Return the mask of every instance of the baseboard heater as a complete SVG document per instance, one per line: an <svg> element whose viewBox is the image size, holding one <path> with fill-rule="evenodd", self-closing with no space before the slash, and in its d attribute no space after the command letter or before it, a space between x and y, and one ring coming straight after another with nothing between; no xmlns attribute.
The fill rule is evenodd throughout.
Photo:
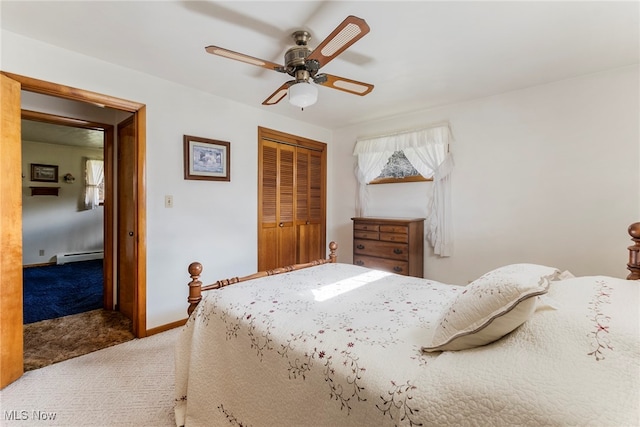
<svg viewBox="0 0 640 427"><path fill-rule="evenodd" d="M57 265L60 265L68 263L82 261L100 259L104 259L104 252L101 250L97 250L93 251L84 251L78 252L60 253L56 255L56 261Z"/></svg>

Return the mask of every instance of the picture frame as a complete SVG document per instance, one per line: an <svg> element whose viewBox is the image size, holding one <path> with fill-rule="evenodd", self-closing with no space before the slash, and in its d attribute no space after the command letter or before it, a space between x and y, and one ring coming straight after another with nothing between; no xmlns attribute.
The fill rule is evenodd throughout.
<svg viewBox="0 0 640 427"><path fill-rule="evenodd" d="M52 165L31 163L31 181L42 182L58 182L58 165Z"/></svg>
<svg viewBox="0 0 640 427"><path fill-rule="evenodd" d="M230 181L230 142L210 139L194 136L184 135L183 139L184 149L184 180Z"/></svg>

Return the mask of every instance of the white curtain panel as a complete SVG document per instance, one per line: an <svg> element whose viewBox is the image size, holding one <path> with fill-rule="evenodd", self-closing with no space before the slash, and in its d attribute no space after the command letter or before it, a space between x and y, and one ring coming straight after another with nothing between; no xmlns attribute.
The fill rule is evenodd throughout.
<svg viewBox="0 0 640 427"><path fill-rule="evenodd" d="M357 141L354 153L358 158L356 174L359 184L358 196L356 208L359 216L366 215L369 195L366 185L378 176L386 164L389 157L396 151L403 151L407 159L421 175L427 178L433 178L432 194L428 208L428 214L426 236L433 248L435 254L445 257L451 255L453 241L451 204L450 200L451 184L450 178L453 168L453 159L448 149L449 144L452 139L448 123L428 128L361 140Z"/></svg>
<svg viewBox="0 0 640 427"><path fill-rule="evenodd" d="M100 198L100 194L99 187L103 184L104 176L104 164L103 160L86 159L86 168L85 172L86 176L85 195L85 209L94 209L99 206Z"/></svg>
<svg viewBox="0 0 640 427"><path fill-rule="evenodd" d="M374 151L372 152L365 152L358 154L358 161L355 173L359 183L358 190L358 197L356 200L356 208L357 216L365 216L369 200L369 193L367 184L380 175L389 158L393 153L393 151Z"/></svg>

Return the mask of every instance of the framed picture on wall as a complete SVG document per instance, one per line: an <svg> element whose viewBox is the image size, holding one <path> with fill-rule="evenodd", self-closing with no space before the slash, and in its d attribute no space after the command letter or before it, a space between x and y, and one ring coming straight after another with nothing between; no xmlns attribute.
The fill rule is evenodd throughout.
<svg viewBox="0 0 640 427"><path fill-rule="evenodd" d="M184 179L191 180L230 181L230 143L225 141L221 141L192 136L184 135L183 141L184 145Z"/></svg>
<svg viewBox="0 0 640 427"><path fill-rule="evenodd" d="M39 164L31 163L31 181L44 182L58 182L58 165L51 165Z"/></svg>

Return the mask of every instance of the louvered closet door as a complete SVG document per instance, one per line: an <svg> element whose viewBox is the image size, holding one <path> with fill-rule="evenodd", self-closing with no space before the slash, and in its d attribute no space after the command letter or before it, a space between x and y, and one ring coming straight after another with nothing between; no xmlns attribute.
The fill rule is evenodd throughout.
<svg viewBox="0 0 640 427"><path fill-rule="evenodd" d="M258 215L258 270L266 270L319 259L326 257L326 144L264 128L259 128Z"/></svg>
<svg viewBox="0 0 640 427"><path fill-rule="evenodd" d="M294 183L295 147L264 140L263 139L260 154L260 177L262 189L259 193L259 204L260 208L259 223L259 239L258 270L267 270L296 263L296 232L294 220Z"/></svg>
<svg viewBox="0 0 640 427"><path fill-rule="evenodd" d="M298 243L297 248L297 263L304 263L324 257L325 251L324 220L325 216L324 199L324 191L323 152L297 147L296 152L296 222Z"/></svg>

